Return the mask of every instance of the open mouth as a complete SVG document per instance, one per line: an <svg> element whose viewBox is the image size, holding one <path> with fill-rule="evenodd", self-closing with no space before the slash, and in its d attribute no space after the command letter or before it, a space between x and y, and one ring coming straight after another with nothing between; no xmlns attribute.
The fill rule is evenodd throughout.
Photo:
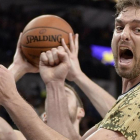
<svg viewBox="0 0 140 140"><path fill-rule="evenodd" d="M125 47L121 47L120 50L120 62L124 63L128 63L133 59L133 55L132 51Z"/></svg>

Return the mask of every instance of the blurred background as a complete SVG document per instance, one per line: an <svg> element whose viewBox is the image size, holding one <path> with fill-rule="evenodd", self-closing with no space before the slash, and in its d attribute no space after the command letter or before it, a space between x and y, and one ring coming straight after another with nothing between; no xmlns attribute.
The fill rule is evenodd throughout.
<svg viewBox="0 0 140 140"><path fill-rule="evenodd" d="M92 80L101 86L106 90L113 96L114 96L116 99L121 92L121 79L117 75L115 71L114 66L113 59L111 51L111 40L113 32L114 27L115 9L115 1L106 0L102 1L96 0L97 1L91 0L52 0L23 0L25 1L17 0L0 0L0 63L7 67L11 64L13 60L13 56L15 52L16 46L20 32L22 32L27 23L32 19L38 16L45 14L52 14L57 15L63 18L70 24L73 29L75 33L79 33L79 43L80 41L79 50L79 59L82 71ZM20 94L35 108L36 112L40 115L44 110L44 102L46 95L45 87L41 79L39 74L27 74L17 82L17 87ZM86 115L84 119L82 120L80 128L81 128L81 135L90 128L97 123L102 119L101 117L81 90L73 83L66 81L76 89L82 100L84 104ZM6 119L11 126L16 129L17 128L10 118L4 108L0 106L0 116Z"/></svg>

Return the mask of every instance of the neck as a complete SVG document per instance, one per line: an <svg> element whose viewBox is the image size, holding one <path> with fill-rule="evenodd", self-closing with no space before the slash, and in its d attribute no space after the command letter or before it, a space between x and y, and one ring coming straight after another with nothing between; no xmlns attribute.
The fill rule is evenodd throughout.
<svg viewBox="0 0 140 140"><path fill-rule="evenodd" d="M131 89L131 88L140 82L140 74L139 76L133 79L130 79L122 78L122 93L124 93Z"/></svg>

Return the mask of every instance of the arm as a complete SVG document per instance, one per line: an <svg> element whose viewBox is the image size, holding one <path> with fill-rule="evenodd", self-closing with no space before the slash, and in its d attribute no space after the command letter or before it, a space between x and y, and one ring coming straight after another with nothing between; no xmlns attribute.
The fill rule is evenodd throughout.
<svg viewBox="0 0 140 140"><path fill-rule="evenodd" d="M82 72L80 73L79 74L74 81L82 90L87 96L90 100L91 102L103 118L106 114L111 108L115 103L116 101L111 95L102 88L92 81Z"/></svg>
<svg viewBox="0 0 140 140"><path fill-rule="evenodd" d="M82 90L90 100L91 102L95 107L102 117L104 117L109 110L114 104L116 101L114 97L113 97L107 92L102 88L88 78L82 71L79 64L78 57L78 46L79 48L78 39L78 34L75 35L74 42L72 36L71 33L69 37L70 43L70 49L68 49L63 39L62 42L63 46L68 54L69 58L70 58L71 66L68 73L67 78L70 81L74 81Z"/></svg>
<svg viewBox="0 0 140 140"><path fill-rule="evenodd" d="M127 140L120 132L116 131L117 132L109 130L101 128L101 129L98 130L93 133L87 138L85 140ZM85 139L81 139L83 140Z"/></svg>
<svg viewBox="0 0 140 140"><path fill-rule="evenodd" d="M14 130L15 133L17 137L17 140L27 140L21 132L17 130Z"/></svg>
<svg viewBox="0 0 140 140"><path fill-rule="evenodd" d="M15 134L13 129L12 128L4 119L0 117L0 140L18 140Z"/></svg>
<svg viewBox="0 0 140 140"><path fill-rule="evenodd" d="M32 65L28 62L27 62L22 53L21 46L20 47L20 42L22 34L22 32L19 37L17 45L16 52L14 56L13 62L9 67L8 69L13 73L16 83L24 74L29 73L36 73L40 70L38 68Z"/></svg>
<svg viewBox="0 0 140 140"><path fill-rule="evenodd" d="M65 56L67 56L62 47L58 47L58 51L57 49L52 49L52 51L48 51L47 53L43 53L41 54L40 71L41 76L43 80L46 85L47 95L47 101L45 105L46 105L47 115L47 125L68 138L72 140L78 140L78 135L75 131L69 116L67 99L65 91L64 84L65 78L67 74L69 65L67 62L68 57Z"/></svg>
<svg viewBox="0 0 140 140"><path fill-rule="evenodd" d="M93 127L89 130L83 135L81 140L85 140L87 138L96 131L97 131L97 128L95 126Z"/></svg>
<svg viewBox="0 0 140 140"><path fill-rule="evenodd" d="M10 115L12 119L15 123L19 129L24 135L28 140L68 140L68 139L58 133L45 124L44 123L39 117L31 106L21 97L17 91L15 81L13 76L11 72L7 70L4 66L0 65L0 103L7 111Z"/></svg>

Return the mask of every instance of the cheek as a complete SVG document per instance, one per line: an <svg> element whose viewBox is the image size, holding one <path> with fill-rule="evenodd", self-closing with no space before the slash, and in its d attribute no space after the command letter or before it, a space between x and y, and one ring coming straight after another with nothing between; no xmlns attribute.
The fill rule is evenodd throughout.
<svg viewBox="0 0 140 140"><path fill-rule="evenodd" d="M133 48L134 52L137 54L138 57L140 51L140 39L137 41L137 44L135 44L136 47ZM136 42L136 41L135 41Z"/></svg>
<svg viewBox="0 0 140 140"><path fill-rule="evenodd" d="M132 48L133 50L133 56L135 60L140 59L140 53L139 55L140 50L140 37L138 38L139 37L134 37L132 38L133 40Z"/></svg>
<svg viewBox="0 0 140 140"><path fill-rule="evenodd" d="M118 46L117 48L119 41L119 35L118 35L114 33L112 38L111 45L112 51L114 56L115 53L116 55L117 50Z"/></svg>
<svg viewBox="0 0 140 140"><path fill-rule="evenodd" d="M75 109L76 107L76 101L73 99L69 99L68 102L68 107L69 111Z"/></svg>

